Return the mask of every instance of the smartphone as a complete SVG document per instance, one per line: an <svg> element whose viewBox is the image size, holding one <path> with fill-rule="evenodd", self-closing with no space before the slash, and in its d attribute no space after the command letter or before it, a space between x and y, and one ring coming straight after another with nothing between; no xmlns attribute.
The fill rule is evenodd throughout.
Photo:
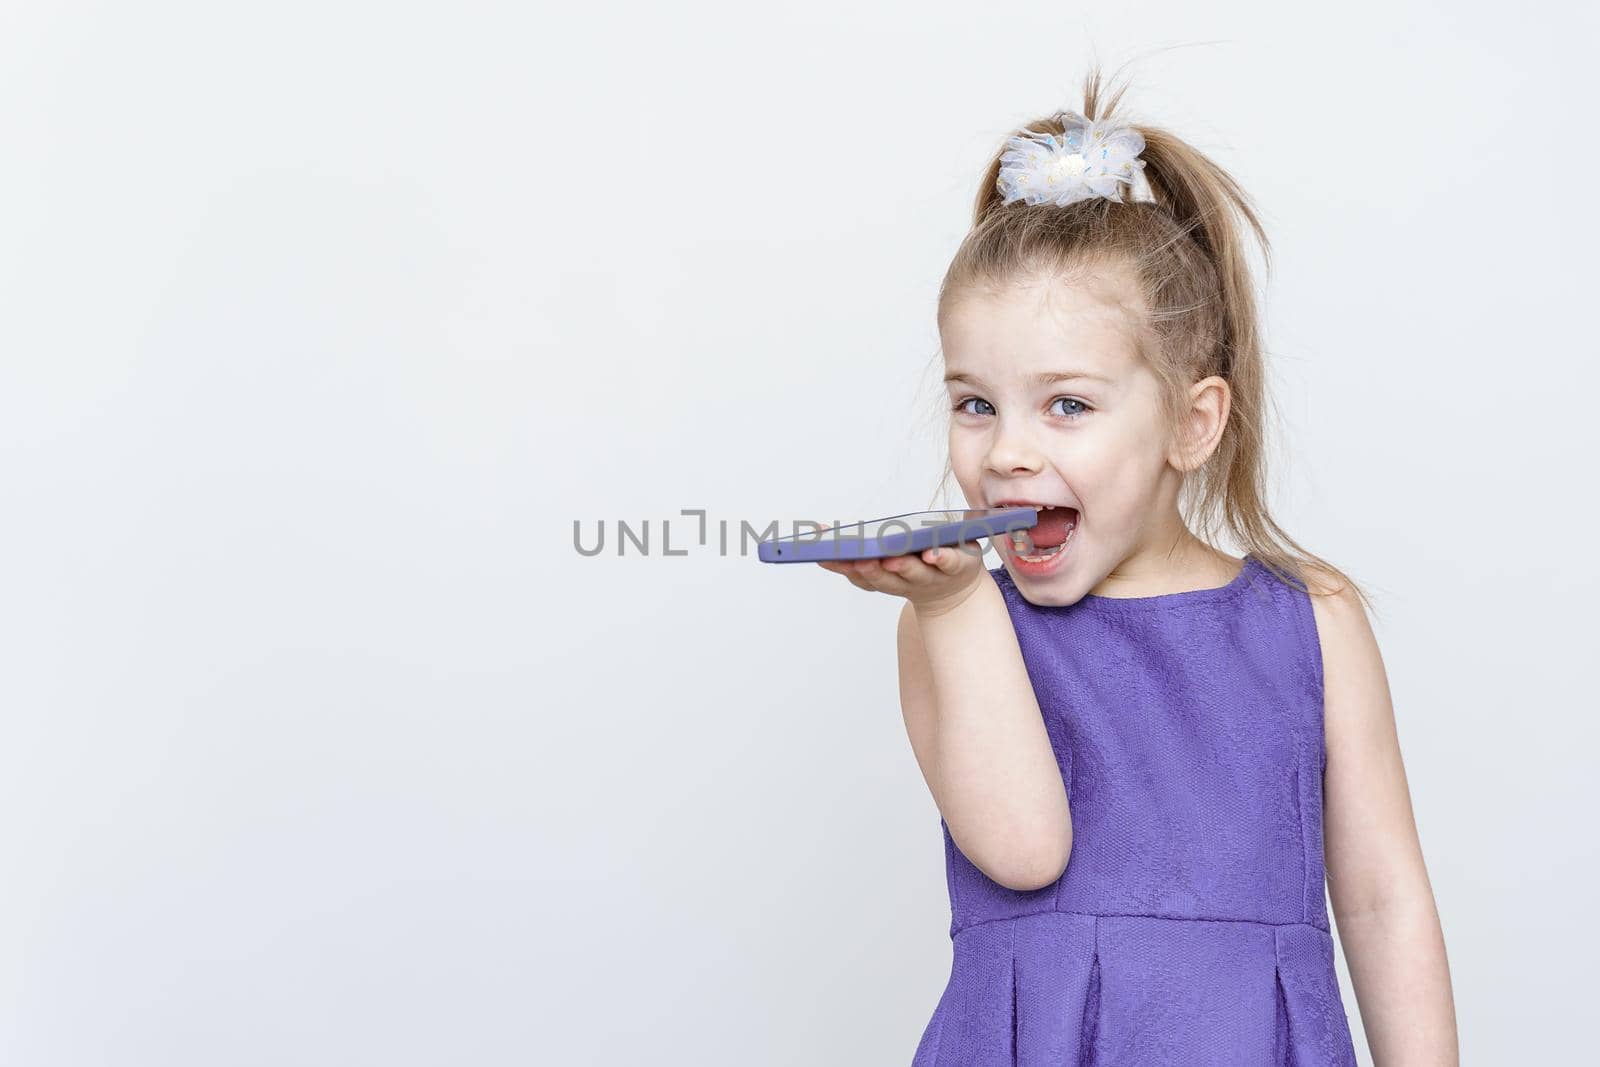
<svg viewBox="0 0 1600 1067"><path fill-rule="evenodd" d="M833 527L816 532L766 540L758 543L758 560L769 563L788 563L880 558L916 554L931 548L951 546L1034 527L1038 521L1036 509L1014 507L917 512Z"/></svg>

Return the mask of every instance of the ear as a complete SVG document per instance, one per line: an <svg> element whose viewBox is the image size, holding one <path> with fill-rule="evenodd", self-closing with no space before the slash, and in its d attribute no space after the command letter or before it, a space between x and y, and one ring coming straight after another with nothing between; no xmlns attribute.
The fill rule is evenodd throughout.
<svg viewBox="0 0 1600 1067"><path fill-rule="evenodd" d="M1216 450L1225 428L1231 405L1231 390L1226 380L1218 376L1210 376L1195 383L1188 389L1188 405L1180 420L1180 438L1169 453L1168 460L1176 469L1186 472L1200 468Z"/></svg>

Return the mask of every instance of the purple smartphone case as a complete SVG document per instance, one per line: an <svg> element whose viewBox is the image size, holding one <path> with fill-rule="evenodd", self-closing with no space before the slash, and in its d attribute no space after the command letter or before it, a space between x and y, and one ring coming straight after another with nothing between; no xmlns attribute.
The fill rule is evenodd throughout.
<svg viewBox="0 0 1600 1067"><path fill-rule="evenodd" d="M859 523L836 526L812 535L800 535L763 541L758 544L758 560L769 563L816 562L826 560L883 558L919 553L933 547L951 546L989 536L1029 528L1038 524L1037 511L1032 508L1005 508L951 522L919 524L917 519L950 512L917 512L870 521L873 526L894 524L896 528L880 529L875 536L824 536L867 525Z"/></svg>

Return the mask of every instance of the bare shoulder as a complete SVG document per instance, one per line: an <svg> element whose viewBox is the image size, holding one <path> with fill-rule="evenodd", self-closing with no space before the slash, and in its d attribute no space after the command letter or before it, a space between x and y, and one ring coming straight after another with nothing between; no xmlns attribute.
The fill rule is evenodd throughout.
<svg viewBox="0 0 1600 1067"><path fill-rule="evenodd" d="M1308 564L1304 569L1304 575L1321 643L1325 668L1349 667L1376 652L1376 639L1365 604L1353 585L1334 569L1316 564Z"/></svg>
<svg viewBox="0 0 1600 1067"><path fill-rule="evenodd" d="M1331 717L1345 710L1353 702L1341 699L1352 690L1365 691L1369 698L1375 682L1386 685L1378 643L1364 602L1352 584L1329 567L1308 563L1304 575L1320 641L1327 711ZM1369 699L1358 704L1372 712L1374 702Z"/></svg>
<svg viewBox="0 0 1600 1067"><path fill-rule="evenodd" d="M1371 628L1365 605L1352 584L1334 569L1317 564L1307 564L1304 569L1304 577L1318 626L1326 646L1329 638L1346 641L1363 633L1371 635Z"/></svg>

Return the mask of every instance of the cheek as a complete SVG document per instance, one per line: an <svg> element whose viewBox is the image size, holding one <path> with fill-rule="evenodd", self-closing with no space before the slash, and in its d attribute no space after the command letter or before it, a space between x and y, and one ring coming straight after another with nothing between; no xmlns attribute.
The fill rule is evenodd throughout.
<svg viewBox="0 0 1600 1067"><path fill-rule="evenodd" d="M951 432L948 438L948 451L952 468L957 478L964 481L969 478L975 478L981 466L984 452L984 443L971 433Z"/></svg>
<svg viewBox="0 0 1600 1067"><path fill-rule="evenodd" d="M955 481L970 500L978 490L979 472L982 462L982 452L976 448L969 434L949 434L950 472L955 475Z"/></svg>
<svg viewBox="0 0 1600 1067"><path fill-rule="evenodd" d="M1104 432L1079 440L1074 463L1070 466L1073 488L1091 514L1107 518L1122 512L1139 510L1159 478L1165 459L1155 442L1137 427L1123 426L1102 426Z"/></svg>

